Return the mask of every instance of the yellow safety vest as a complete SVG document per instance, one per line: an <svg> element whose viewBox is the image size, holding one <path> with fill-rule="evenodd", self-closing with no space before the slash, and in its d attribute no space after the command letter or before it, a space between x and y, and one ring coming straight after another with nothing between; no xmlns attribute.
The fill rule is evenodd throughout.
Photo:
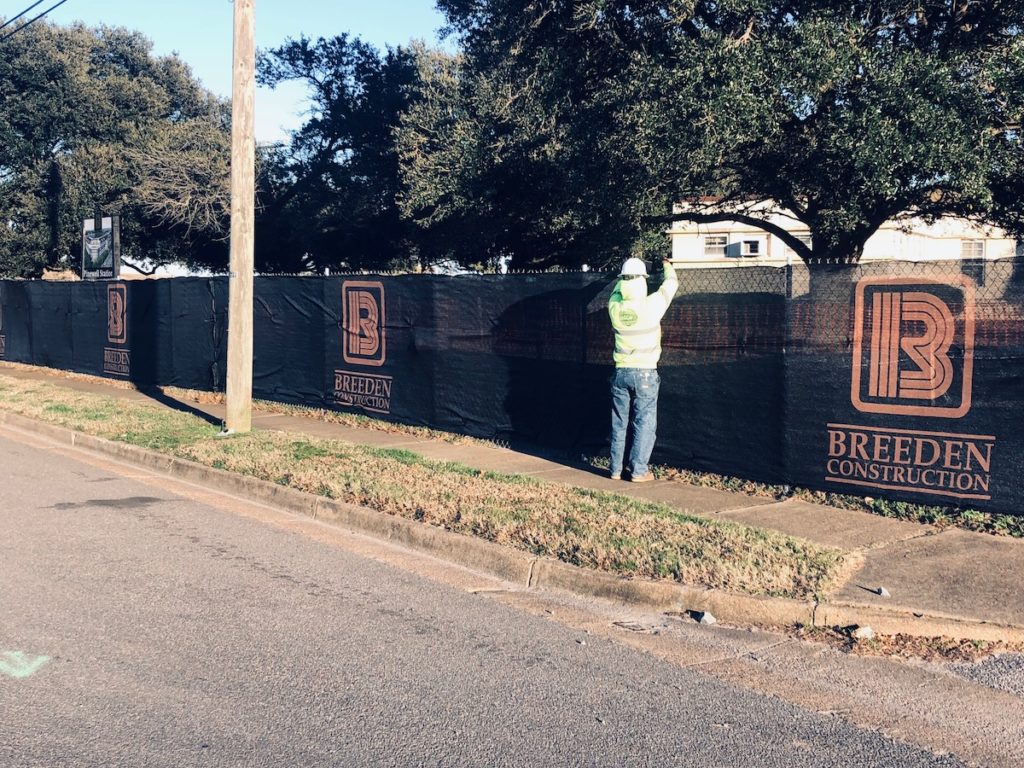
<svg viewBox="0 0 1024 768"><path fill-rule="evenodd" d="M638 277L621 279L614 288L608 304L608 311L615 334L615 349L612 357L617 368L655 369L661 355L661 331L660 322L678 288L678 280L672 265L664 264L664 281L658 290L648 295L646 278Z"/></svg>

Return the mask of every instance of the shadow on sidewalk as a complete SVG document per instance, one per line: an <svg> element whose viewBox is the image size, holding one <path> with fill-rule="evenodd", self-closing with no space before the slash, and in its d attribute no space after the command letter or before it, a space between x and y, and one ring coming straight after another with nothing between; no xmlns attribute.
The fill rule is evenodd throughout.
<svg viewBox="0 0 1024 768"><path fill-rule="evenodd" d="M584 448L561 448L541 445L525 440L512 440L505 439L496 441L496 444L516 453L562 465L567 469L577 470L600 477L607 477L607 469L591 464L588 458L595 456L607 456L607 445L601 446L595 443L590 444Z"/></svg>

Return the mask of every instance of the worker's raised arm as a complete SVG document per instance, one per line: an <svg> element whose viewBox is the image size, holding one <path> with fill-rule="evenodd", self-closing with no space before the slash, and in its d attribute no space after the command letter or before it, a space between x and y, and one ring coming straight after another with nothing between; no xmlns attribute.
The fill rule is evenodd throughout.
<svg viewBox="0 0 1024 768"><path fill-rule="evenodd" d="M666 259L663 262L663 281L659 289L650 296L651 303L655 304L660 316L666 311L678 289L679 282L674 269L670 261Z"/></svg>
<svg viewBox="0 0 1024 768"><path fill-rule="evenodd" d="M664 280L658 291L665 297L666 304L669 304L676 293L678 289L679 283L675 270L671 262L667 259L663 261L663 268Z"/></svg>

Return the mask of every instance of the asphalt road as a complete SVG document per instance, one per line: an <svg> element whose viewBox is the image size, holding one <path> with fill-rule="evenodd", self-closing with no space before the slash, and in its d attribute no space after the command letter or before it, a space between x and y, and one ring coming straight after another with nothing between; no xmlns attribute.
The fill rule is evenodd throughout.
<svg viewBox="0 0 1024 768"><path fill-rule="evenodd" d="M552 766L946 766L960 762L783 702L475 594L456 589L288 530L173 494L148 483L0 436L0 586L0 766L27 766Z"/></svg>

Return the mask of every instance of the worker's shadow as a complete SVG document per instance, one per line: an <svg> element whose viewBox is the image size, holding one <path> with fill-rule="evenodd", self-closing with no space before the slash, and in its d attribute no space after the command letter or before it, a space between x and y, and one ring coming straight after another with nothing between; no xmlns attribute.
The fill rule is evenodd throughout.
<svg viewBox="0 0 1024 768"><path fill-rule="evenodd" d="M677 297L663 320L663 354L659 369L661 380L658 438L652 460L662 464L775 479L781 476L782 425L784 297L765 292L738 294L704 292L699 282ZM592 468L580 459L608 454L614 337L606 309L614 280L604 275L549 276L551 288L512 303L501 315L495 327L493 350L504 366L503 401L493 409L503 417L502 436L510 445L545 446L530 452L556 451L571 465ZM627 432L626 458L633 441Z"/></svg>
<svg viewBox="0 0 1024 768"><path fill-rule="evenodd" d="M433 311L430 366L433 376L433 424L441 429L496 441L518 451L582 468L581 455L602 450L607 433L609 367L592 363L594 346L611 342L592 338L592 307L602 303L600 297L611 282L603 276L580 273L509 276L476 276L440 282L432 304Z"/></svg>
<svg viewBox="0 0 1024 768"><path fill-rule="evenodd" d="M582 274L536 276L537 292L510 305L498 318L493 330L493 350L502 367L494 409L503 416L497 436L512 447L525 452L552 457L574 467L590 468L584 457L603 452L607 443L610 400L608 382L611 372L611 332L605 307L612 282L606 276Z"/></svg>

